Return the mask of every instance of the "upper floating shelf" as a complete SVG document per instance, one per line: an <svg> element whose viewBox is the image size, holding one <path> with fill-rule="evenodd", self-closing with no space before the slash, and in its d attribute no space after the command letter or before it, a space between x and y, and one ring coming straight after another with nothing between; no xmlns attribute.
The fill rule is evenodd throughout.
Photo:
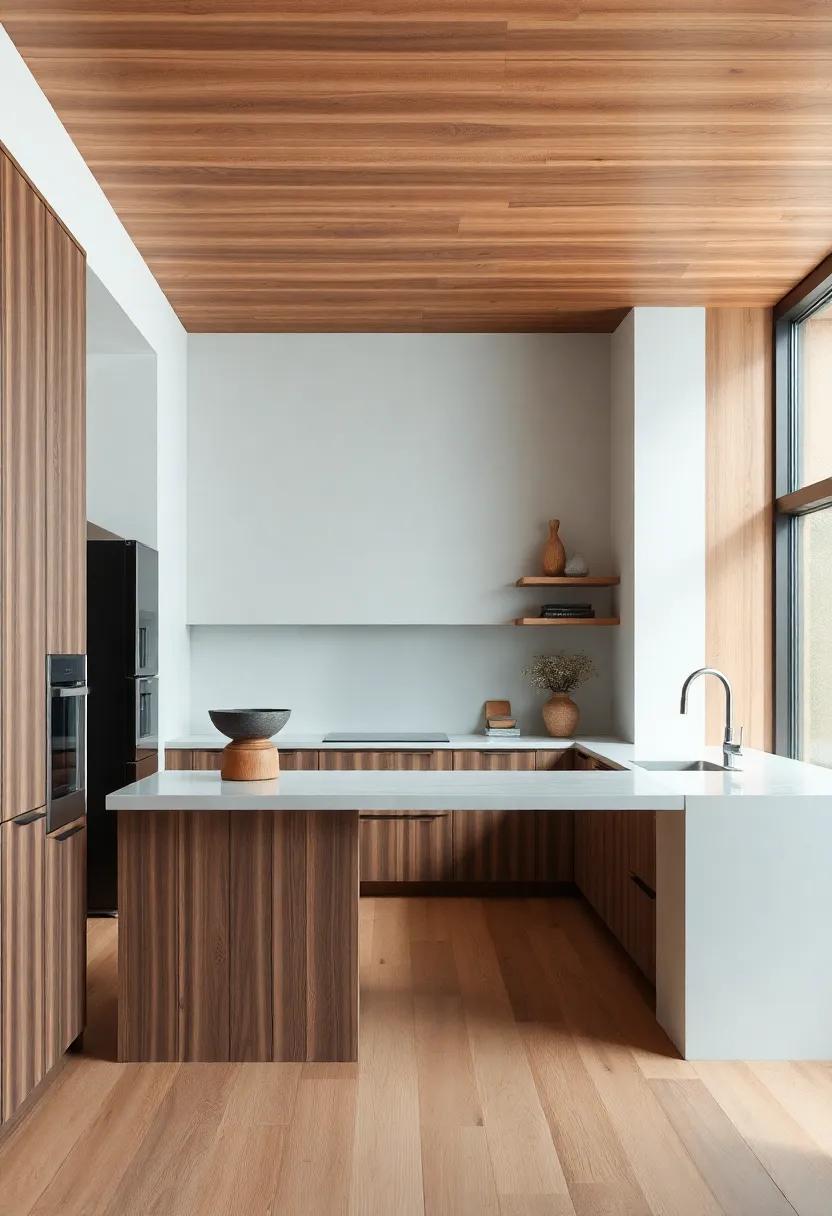
<svg viewBox="0 0 832 1216"><path fill-rule="evenodd" d="M578 617L558 617L554 618L536 617L524 617L515 619L514 624L518 626L597 626L615 626L620 624L620 618L616 617L603 618L597 617L582 618Z"/></svg>
<svg viewBox="0 0 832 1216"><path fill-rule="evenodd" d="M547 587L551 586L570 587L600 587L617 586L620 582L619 576L525 576L517 579L516 586L521 587Z"/></svg>

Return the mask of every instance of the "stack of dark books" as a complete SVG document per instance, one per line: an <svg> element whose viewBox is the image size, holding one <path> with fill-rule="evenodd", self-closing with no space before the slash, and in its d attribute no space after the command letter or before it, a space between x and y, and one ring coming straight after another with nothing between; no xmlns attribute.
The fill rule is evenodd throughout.
<svg viewBox="0 0 832 1216"><path fill-rule="evenodd" d="M586 619L593 618L595 613L591 603L552 603L542 605L540 616L545 619L577 618Z"/></svg>

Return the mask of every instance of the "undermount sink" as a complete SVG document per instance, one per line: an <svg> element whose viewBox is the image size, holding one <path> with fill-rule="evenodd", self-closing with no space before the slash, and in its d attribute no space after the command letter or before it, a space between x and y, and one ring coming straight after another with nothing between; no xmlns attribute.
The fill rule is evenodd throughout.
<svg viewBox="0 0 832 1216"><path fill-rule="evenodd" d="M722 765L706 760L689 760L683 761L667 760L634 761L635 766L643 769L661 771L696 772L727 771Z"/></svg>

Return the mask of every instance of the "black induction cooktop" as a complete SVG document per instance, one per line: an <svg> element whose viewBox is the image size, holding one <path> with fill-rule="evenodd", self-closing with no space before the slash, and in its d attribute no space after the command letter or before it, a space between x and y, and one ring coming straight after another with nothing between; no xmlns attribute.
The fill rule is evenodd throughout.
<svg viewBox="0 0 832 1216"><path fill-rule="evenodd" d="M400 743L404 744L429 743L449 743L449 738L447 734L439 732L341 732L336 731L328 734L323 738L323 742L332 743Z"/></svg>

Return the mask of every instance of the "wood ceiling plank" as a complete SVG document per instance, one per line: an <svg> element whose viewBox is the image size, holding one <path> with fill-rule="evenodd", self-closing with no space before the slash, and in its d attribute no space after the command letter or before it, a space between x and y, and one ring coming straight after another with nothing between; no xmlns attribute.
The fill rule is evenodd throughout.
<svg viewBox="0 0 832 1216"><path fill-rule="evenodd" d="M0 16L188 329L513 329L614 328L626 307L636 304L770 305L828 251L832 224L832 8L799 0L678 0L669 10L664 0L425 0L415 7L396 0L284 0L278 11L272 0L130 0L117 7L107 0L0 0Z"/></svg>

